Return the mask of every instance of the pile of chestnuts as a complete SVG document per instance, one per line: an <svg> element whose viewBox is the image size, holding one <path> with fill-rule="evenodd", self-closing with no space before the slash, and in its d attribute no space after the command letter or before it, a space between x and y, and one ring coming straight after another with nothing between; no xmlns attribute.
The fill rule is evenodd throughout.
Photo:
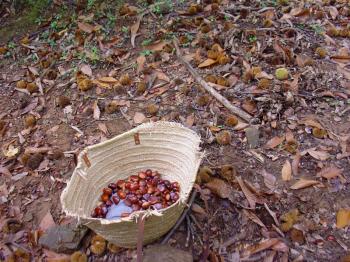
<svg viewBox="0 0 350 262"><path fill-rule="evenodd" d="M103 188L103 192L100 199L103 202L93 209L91 216L95 218L99 218L114 219L129 216L132 212L150 209L159 210L168 207L176 202L179 198L180 186L178 182L172 182L162 179L159 173L148 168L146 171L141 171L136 175L132 175L124 180L119 180L114 183L110 183L107 188Z"/></svg>

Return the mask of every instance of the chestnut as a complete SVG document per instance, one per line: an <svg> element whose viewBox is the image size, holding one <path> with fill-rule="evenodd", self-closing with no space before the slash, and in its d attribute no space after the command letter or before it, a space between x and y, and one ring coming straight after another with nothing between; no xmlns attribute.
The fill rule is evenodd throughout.
<svg viewBox="0 0 350 262"><path fill-rule="evenodd" d="M135 191L139 189L139 184L137 183L133 183L131 184L129 189L132 191Z"/></svg>
<svg viewBox="0 0 350 262"><path fill-rule="evenodd" d="M135 175L131 175L130 178L131 181L134 182L138 182L140 178L139 177Z"/></svg>
<svg viewBox="0 0 350 262"><path fill-rule="evenodd" d="M126 197L126 193L124 191L120 190L118 190L117 195L118 195L120 199L125 199Z"/></svg>
<svg viewBox="0 0 350 262"><path fill-rule="evenodd" d="M155 192L155 188L153 187L148 187L147 193L149 194L153 194Z"/></svg>
<svg viewBox="0 0 350 262"><path fill-rule="evenodd" d="M114 195L113 197L112 195L112 201L115 202L113 203L117 205L119 203L120 199L119 200L118 196Z"/></svg>
<svg viewBox="0 0 350 262"><path fill-rule="evenodd" d="M160 192L164 192L166 189L165 185L163 184L158 184L157 188Z"/></svg>
<svg viewBox="0 0 350 262"><path fill-rule="evenodd" d="M139 186L141 187L144 186L142 187L146 186L147 182L143 179L142 179L140 180L139 181Z"/></svg>
<svg viewBox="0 0 350 262"><path fill-rule="evenodd" d="M105 194L102 194L101 197L101 201L105 202L109 200L109 195Z"/></svg>
<svg viewBox="0 0 350 262"><path fill-rule="evenodd" d="M158 202L159 200L159 198L155 196L150 196L149 201L150 201L152 205Z"/></svg>
<svg viewBox="0 0 350 262"><path fill-rule="evenodd" d="M137 211L141 209L140 205L138 203L136 204L135 202L134 205L133 203L131 207L133 211Z"/></svg>
<svg viewBox="0 0 350 262"><path fill-rule="evenodd" d="M131 183L130 182L126 182L125 184L125 188L128 189L130 189L131 185Z"/></svg>
<svg viewBox="0 0 350 262"><path fill-rule="evenodd" d="M122 189L124 187L125 183L125 181L123 180L118 180L116 183L118 188Z"/></svg>
<svg viewBox="0 0 350 262"><path fill-rule="evenodd" d="M138 176L140 179L145 179L147 176L145 172L140 172L139 171Z"/></svg>
<svg viewBox="0 0 350 262"><path fill-rule="evenodd" d="M117 185L118 184L113 183L111 183L107 186L114 191L115 189L116 191Z"/></svg>
<svg viewBox="0 0 350 262"><path fill-rule="evenodd" d="M150 177L151 175L152 177L152 170L151 169L147 169L145 172L146 176Z"/></svg>
<svg viewBox="0 0 350 262"><path fill-rule="evenodd" d="M148 200L150 199L150 194L147 193L143 195L143 199Z"/></svg>
<svg viewBox="0 0 350 262"><path fill-rule="evenodd" d="M174 193L173 197L171 198L175 203L179 198L179 194L178 193Z"/></svg>
<svg viewBox="0 0 350 262"><path fill-rule="evenodd" d="M163 209L162 208L162 204L161 203L157 203L151 206L153 207L153 208L157 210Z"/></svg>
<svg viewBox="0 0 350 262"><path fill-rule="evenodd" d="M111 199L107 200L105 204L107 205L105 206L110 206L114 203L110 200Z"/></svg>
<svg viewBox="0 0 350 262"><path fill-rule="evenodd" d="M101 207L97 207L94 209L94 214L95 212L96 216L100 216L102 213Z"/></svg>
<svg viewBox="0 0 350 262"><path fill-rule="evenodd" d="M105 217L108 211L108 210L106 206L102 206L101 209L101 214L104 218Z"/></svg>
<svg viewBox="0 0 350 262"><path fill-rule="evenodd" d="M111 188L107 187L108 188L103 188L103 193L109 196L112 195L113 191Z"/></svg>
<svg viewBox="0 0 350 262"><path fill-rule="evenodd" d="M173 188L179 188L180 186L178 182L173 182L172 185Z"/></svg>
<svg viewBox="0 0 350 262"><path fill-rule="evenodd" d="M150 207L151 203L149 202L143 202L142 205L143 210L144 209L148 209Z"/></svg>
<svg viewBox="0 0 350 262"><path fill-rule="evenodd" d="M165 198L168 202L171 198L171 197L169 193L168 192L165 196Z"/></svg>

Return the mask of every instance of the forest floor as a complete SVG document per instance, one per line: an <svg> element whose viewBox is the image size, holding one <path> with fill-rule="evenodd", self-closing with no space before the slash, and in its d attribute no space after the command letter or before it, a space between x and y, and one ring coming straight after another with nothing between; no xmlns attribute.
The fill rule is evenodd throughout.
<svg viewBox="0 0 350 262"><path fill-rule="evenodd" d="M89 261L130 261L136 258L136 250L107 245L99 256L92 252L90 241L94 234L90 231L80 240L73 239L69 246L40 242L41 238L54 227L61 228L72 222L62 211L59 197L75 167L76 156L84 147L101 142L145 122L162 120L179 122L197 132L202 138L201 148L206 152L197 180L199 193L187 217L168 241L169 246L178 248L164 251L176 261L181 261L180 253L187 252L197 261L350 261L350 15L350 6L347 0L301 1L282 0L200 1L128 1L74 1L55 0L46 5L17 13L9 1L3 1L0 10L0 144L0 261L70 261L70 254L77 250L81 256L87 255ZM174 38L178 40L183 56L208 83L232 104L252 116L248 122L236 116L203 89L177 57L173 43ZM151 244L147 256L155 259L163 249L153 249Z"/></svg>

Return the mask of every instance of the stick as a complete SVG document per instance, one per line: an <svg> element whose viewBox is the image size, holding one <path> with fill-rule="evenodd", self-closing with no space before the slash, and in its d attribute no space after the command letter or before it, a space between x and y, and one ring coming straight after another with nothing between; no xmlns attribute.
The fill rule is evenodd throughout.
<svg viewBox="0 0 350 262"><path fill-rule="evenodd" d="M170 238L181 224L185 218L191 208L192 203L193 203L195 198L197 194L197 192L194 188L194 191L192 193L190 200L189 200L187 209L183 212L181 216L176 223L169 233L168 233L162 241L161 244L166 244Z"/></svg>
<svg viewBox="0 0 350 262"><path fill-rule="evenodd" d="M183 58L180 48L179 48L177 39L173 39L173 43L175 47L177 56L181 63L185 65L195 79L208 93L214 97L222 104L232 113L240 117L249 123L252 119L252 117L247 113L237 107L232 105L227 99L220 94L212 87L207 84L204 80L187 61Z"/></svg>

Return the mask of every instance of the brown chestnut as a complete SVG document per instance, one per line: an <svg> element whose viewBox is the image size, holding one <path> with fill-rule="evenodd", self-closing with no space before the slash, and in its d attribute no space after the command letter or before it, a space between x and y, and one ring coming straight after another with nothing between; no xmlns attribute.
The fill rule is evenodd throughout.
<svg viewBox="0 0 350 262"><path fill-rule="evenodd" d="M169 193L168 192L165 196L165 198L168 202L171 198L171 197Z"/></svg>
<svg viewBox="0 0 350 262"><path fill-rule="evenodd" d="M147 193L149 194L153 194L155 192L155 188L153 187L148 187Z"/></svg>
<svg viewBox="0 0 350 262"><path fill-rule="evenodd" d="M137 203L133 204L132 205L131 207L133 211L137 211L141 209L140 205L138 203L136 204Z"/></svg>
<svg viewBox="0 0 350 262"><path fill-rule="evenodd" d="M120 199L125 199L126 197L126 193L124 191L120 190L118 190L117 195L118 195Z"/></svg>
<svg viewBox="0 0 350 262"><path fill-rule="evenodd" d="M173 188L179 188L180 186L178 182L173 182L172 185Z"/></svg>
<svg viewBox="0 0 350 262"><path fill-rule="evenodd" d="M131 184L129 189L132 191L135 191L139 189L139 184L137 183L133 183Z"/></svg>
<svg viewBox="0 0 350 262"><path fill-rule="evenodd" d="M102 216L104 216L105 217L108 211L108 210L106 206L102 206L101 209Z"/></svg>
<svg viewBox="0 0 350 262"><path fill-rule="evenodd" d="M130 189L131 183L130 182L126 182L125 184L125 188L128 189Z"/></svg>
<svg viewBox="0 0 350 262"><path fill-rule="evenodd" d="M138 182L140 178L139 177L135 175L131 175L130 178L131 181L134 182Z"/></svg>
<svg viewBox="0 0 350 262"><path fill-rule="evenodd" d="M150 177L151 175L152 177L152 170L151 169L147 169L145 172L146 176Z"/></svg>
<svg viewBox="0 0 350 262"><path fill-rule="evenodd" d="M96 215L97 216L101 215L102 213L101 207L96 207L94 210L94 212Z"/></svg>
<svg viewBox="0 0 350 262"><path fill-rule="evenodd" d="M105 204L107 205L105 206L110 206L114 203L110 200L111 199L107 200Z"/></svg>
<svg viewBox="0 0 350 262"><path fill-rule="evenodd" d="M123 180L118 180L116 183L118 188L120 188L120 189L124 187L125 183L125 181Z"/></svg>
<svg viewBox="0 0 350 262"><path fill-rule="evenodd" d="M158 184L157 188L160 192L164 192L166 189L165 185L163 184Z"/></svg>
<svg viewBox="0 0 350 262"><path fill-rule="evenodd" d="M101 197L101 201L105 202L109 200L109 195L105 194L102 194Z"/></svg>
<svg viewBox="0 0 350 262"><path fill-rule="evenodd" d="M139 171L138 176L140 179L145 179L147 176L145 172L140 172Z"/></svg>
<svg viewBox="0 0 350 262"><path fill-rule="evenodd" d="M163 209L162 208L162 204L161 203L157 203L151 206L153 207L153 208L157 210Z"/></svg>
<svg viewBox="0 0 350 262"><path fill-rule="evenodd" d="M142 180L139 180L139 186L141 187L142 186L146 186L147 183L146 182L144 179L140 179Z"/></svg>
<svg viewBox="0 0 350 262"><path fill-rule="evenodd" d="M142 205L143 210L144 209L148 209L150 207L151 203L149 202L143 202Z"/></svg>
<svg viewBox="0 0 350 262"><path fill-rule="evenodd" d="M115 190L117 187L118 186L114 183L110 183L108 186L110 189Z"/></svg>
<svg viewBox="0 0 350 262"><path fill-rule="evenodd" d="M112 201L115 202L113 203L117 205L118 204L120 200L119 200L118 196L114 195L113 197L112 195Z"/></svg>
<svg viewBox="0 0 350 262"><path fill-rule="evenodd" d="M112 195L113 191L111 188L107 187L108 188L103 188L103 193L109 196Z"/></svg>

